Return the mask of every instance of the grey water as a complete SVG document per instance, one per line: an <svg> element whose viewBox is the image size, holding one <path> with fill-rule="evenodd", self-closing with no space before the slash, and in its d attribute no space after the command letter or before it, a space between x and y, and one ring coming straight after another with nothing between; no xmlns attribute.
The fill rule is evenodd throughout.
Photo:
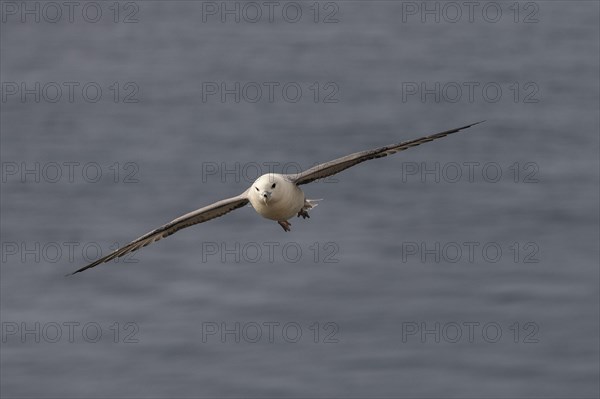
<svg viewBox="0 0 600 399"><path fill-rule="evenodd" d="M0 394L5 398L190 397L599 397L599 4L591 1L481 2L471 11L464 3L361 1L255 3L174 1L82 2L71 9L62 2L0 2L1 245L1 307ZM247 206L210 222L185 229L128 257L68 278L64 275L184 213L245 190L260 173L293 172L357 151L410 139L482 120L487 121L466 131L385 158L367 162L330 178L301 187L309 198L323 199L306 220L294 218L289 234Z"/></svg>

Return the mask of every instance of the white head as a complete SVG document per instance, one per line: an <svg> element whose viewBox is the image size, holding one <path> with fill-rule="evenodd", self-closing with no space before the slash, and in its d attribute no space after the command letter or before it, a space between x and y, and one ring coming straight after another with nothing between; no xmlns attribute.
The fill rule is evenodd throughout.
<svg viewBox="0 0 600 399"><path fill-rule="evenodd" d="M272 202L277 202L283 195L284 186L287 182L280 174L269 173L261 176L253 183L250 189L250 195L259 201L263 202L265 204Z"/></svg>

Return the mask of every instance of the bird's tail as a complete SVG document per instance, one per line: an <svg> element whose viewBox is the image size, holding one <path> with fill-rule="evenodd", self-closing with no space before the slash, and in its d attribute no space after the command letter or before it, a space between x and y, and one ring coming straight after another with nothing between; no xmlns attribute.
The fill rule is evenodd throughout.
<svg viewBox="0 0 600 399"><path fill-rule="evenodd" d="M305 199L304 209L310 209L315 207L318 205L317 201L321 201L324 199Z"/></svg>

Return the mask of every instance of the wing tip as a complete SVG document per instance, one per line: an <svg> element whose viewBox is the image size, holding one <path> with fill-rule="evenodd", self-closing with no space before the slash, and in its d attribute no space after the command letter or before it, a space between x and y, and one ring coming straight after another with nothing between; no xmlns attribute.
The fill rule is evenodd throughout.
<svg viewBox="0 0 600 399"><path fill-rule="evenodd" d="M91 267L87 266L82 268L81 268L73 272L65 274L64 277L70 277L76 274L84 271Z"/></svg>
<svg viewBox="0 0 600 399"><path fill-rule="evenodd" d="M89 269L97 266L108 261L110 259L102 258L90 264L78 269L73 272L66 274L65 277L69 277L82 272Z"/></svg>
<svg viewBox="0 0 600 399"><path fill-rule="evenodd" d="M486 120L480 120L482 121L475 122L465 127L465 128L470 127L486 122Z"/></svg>
<svg viewBox="0 0 600 399"><path fill-rule="evenodd" d="M485 120L481 120L476 122L448 131L444 132L441 133L446 133L450 134L452 133L456 133L474 126L483 123L487 121Z"/></svg>

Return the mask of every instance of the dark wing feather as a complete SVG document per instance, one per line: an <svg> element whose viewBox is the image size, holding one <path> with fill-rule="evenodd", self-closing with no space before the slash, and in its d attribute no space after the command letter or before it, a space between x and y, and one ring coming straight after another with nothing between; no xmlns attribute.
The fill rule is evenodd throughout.
<svg viewBox="0 0 600 399"><path fill-rule="evenodd" d="M246 205L249 201L246 195L246 191L244 193L232 198L222 200L184 215L142 236L128 244L84 267L79 269L67 275L72 275L78 273L129 253L137 250L174 233L181 229L219 217L236 209Z"/></svg>
<svg viewBox="0 0 600 399"><path fill-rule="evenodd" d="M304 184L333 175L362 162L372 159L380 158L425 143L435 140L460 131L483 122L483 121L475 123L416 139L400 143L355 153L318 165L297 174L286 175L291 181L298 185Z"/></svg>

